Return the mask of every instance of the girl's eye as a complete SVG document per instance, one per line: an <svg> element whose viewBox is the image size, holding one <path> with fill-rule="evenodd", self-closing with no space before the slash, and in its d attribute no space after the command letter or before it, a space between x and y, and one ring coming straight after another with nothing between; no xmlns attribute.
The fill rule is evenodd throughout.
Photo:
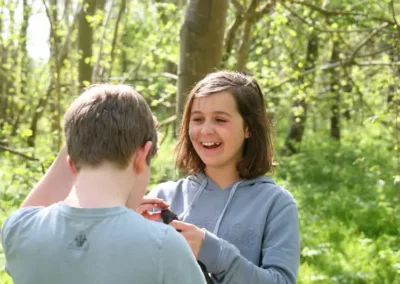
<svg viewBox="0 0 400 284"><path fill-rule="evenodd" d="M199 117L195 117L190 120L197 122L201 122L202 120L203 119Z"/></svg>
<svg viewBox="0 0 400 284"><path fill-rule="evenodd" d="M227 121L225 119L217 118L216 121L220 123L223 123Z"/></svg>

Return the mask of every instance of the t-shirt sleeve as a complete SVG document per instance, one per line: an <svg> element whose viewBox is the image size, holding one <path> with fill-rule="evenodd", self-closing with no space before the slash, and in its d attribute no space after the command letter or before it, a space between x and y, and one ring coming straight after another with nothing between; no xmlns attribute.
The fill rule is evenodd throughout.
<svg viewBox="0 0 400 284"><path fill-rule="evenodd" d="M163 283L166 284L184 283L201 284L206 283L204 276L189 246L184 238L172 228L168 228L162 248L162 262Z"/></svg>
<svg viewBox="0 0 400 284"><path fill-rule="evenodd" d="M16 245L19 243L18 238L18 229L21 222L23 222L33 214L35 214L43 207L26 207L16 211L9 216L7 218L3 224L1 230L0 237L5 257L6 262L5 266L5 270L9 273L7 266L7 260L15 255L16 251Z"/></svg>

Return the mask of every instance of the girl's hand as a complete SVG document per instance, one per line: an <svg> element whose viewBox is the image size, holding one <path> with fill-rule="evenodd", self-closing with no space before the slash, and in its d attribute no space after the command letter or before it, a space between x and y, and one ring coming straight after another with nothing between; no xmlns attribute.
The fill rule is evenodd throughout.
<svg viewBox="0 0 400 284"><path fill-rule="evenodd" d="M180 221L175 220L170 223L170 225L171 225L183 235L191 248L193 253L196 258L197 259L203 240L205 236L205 231L192 224L187 223Z"/></svg>
<svg viewBox="0 0 400 284"><path fill-rule="evenodd" d="M157 198L144 197L140 205L135 211L143 216L149 220L156 221L160 220L161 218L161 211L155 212L149 212L150 209L154 209L156 208L161 210L164 209L168 209L169 205L169 204L164 201L164 200Z"/></svg>

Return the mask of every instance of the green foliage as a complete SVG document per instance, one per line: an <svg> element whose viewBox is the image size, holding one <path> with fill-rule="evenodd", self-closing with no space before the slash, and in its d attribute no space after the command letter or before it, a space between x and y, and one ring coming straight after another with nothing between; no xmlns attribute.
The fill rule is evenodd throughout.
<svg viewBox="0 0 400 284"><path fill-rule="evenodd" d="M277 181L289 189L295 195L299 208L302 245L300 275L300 283L395 283L400 277L400 243L399 236L400 220L399 191L393 179L398 162L392 155L389 147L382 147L382 143L373 132L363 133L355 129L350 139L340 145L333 142L325 135L309 135L303 143L302 153L290 158L280 157L280 165L276 173ZM354 140L360 141L355 145Z"/></svg>
<svg viewBox="0 0 400 284"><path fill-rule="evenodd" d="M276 127L276 151L280 165L276 170L275 179L293 193L299 204L302 244L301 263L299 283L399 283L400 275L399 211L400 177L400 104L399 27L394 24L394 18L400 23L400 4L396 1L369 0L363 1L337 0L319 1L276 1L268 12L260 14L252 24L250 45L246 63L246 72L256 77L264 91L269 113L273 116ZM78 71L77 28L73 28L68 40L68 33L75 11L72 5L50 7L52 13L58 9L59 23L50 42L57 43L58 52L62 51L64 41L68 52L61 65L59 74L55 73L55 50L51 49L51 58L44 60L29 57L24 49L25 39L31 44L36 34L24 34L21 28L22 10L17 8L18 1L0 1L0 51L0 145L38 159L33 162L0 148L0 225L7 215L16 210L28 192L37 182L51 163L58 150L59 127L64 110L79 93ZM101 8L89 20L94 26L93 57L86 60L93 65L98 61L98 82L126 83L134 86L149 102L159 121L167 120L175 114L175 102L180 44L179 33L185 10L181 0L151 1L134 0L127 3L116 34L115 29L123 1L115 1L110 11ZM173 163L172 123L161 126L162 149L152 164L151 187L166 180L175 179L178 175ZM289 157L279 156L288 132L290 115L307 115L304 140L299 142L300 154ZM232 46L229 51L225 45L223 68L235 69L244 26L243 22L232 35ZM339 142L329 137L332 106L338 102L341 136ZM310 38L315 36L319 46L314 70L307 59L307 48ZM229 5L227 27L231 27L238 14L235 5ZM12 283L2 270L4 260L0 246L0 283ZM39 4L31 10L25 9L31 16L46 15L44 7ZM332 49L336 44L339 48L338 61L332 62ZM307 104L293 107L293 101L304 100ZM50 85L52 78L58 78L61 86ZM250 1L238 0L245 11ZM259 12L267 1L258 1L260 6L255 10ZM28 144L29 138L34 138L35 144ZM339 64L334 68L329 69L330 64ZM38 123L33 124L36 114Z"/></svg>

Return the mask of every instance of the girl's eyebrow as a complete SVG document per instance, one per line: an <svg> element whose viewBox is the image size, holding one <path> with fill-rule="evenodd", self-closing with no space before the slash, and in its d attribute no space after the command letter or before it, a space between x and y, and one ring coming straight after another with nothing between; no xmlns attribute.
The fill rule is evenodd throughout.
<svg viewBox="0 0 400 284"><path fill-rule="evenodd" d="M212 113L225 115L231 117L233 116L227 112L223 111L212 111L214 112ZM202 114L204 114L200 111L193 111L192 110L191 115Z"/></svg>

